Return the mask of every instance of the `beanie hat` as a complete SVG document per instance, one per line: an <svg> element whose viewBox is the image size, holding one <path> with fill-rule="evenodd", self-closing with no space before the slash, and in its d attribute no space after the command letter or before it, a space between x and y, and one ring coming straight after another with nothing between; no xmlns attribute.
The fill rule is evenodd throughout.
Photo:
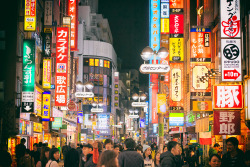
<svg viewBox="0 0 250 167"><path fill-rule="evenodd" d="M147 145L143 145L143 152L144 152L149 148L151 147Z"/></svg>

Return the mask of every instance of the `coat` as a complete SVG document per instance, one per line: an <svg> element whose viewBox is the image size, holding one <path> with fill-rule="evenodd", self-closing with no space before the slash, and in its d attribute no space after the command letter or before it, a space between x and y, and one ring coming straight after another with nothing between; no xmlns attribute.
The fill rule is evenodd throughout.
<svg viewBox="0 0 250 167"><path fill-rule="evenodd" d="M46 167L59 167L58 163L55 161L49 160L46 165Z"/></svg>
<svg viewBox="0 0 250 167"><path fill-rule="evenodd" d="M160 161L161 167L177 167L178 159L169 151L162 153L160 157Z"/></svg>
<svg viewBox="0 0 250 167"><path fill-rule="evenodd" d="M122 167L144 167L144 162L143 158L140 154L133 150L126 150L122 152L121 152L118 157L119 162L119 166Z"/></svg>
<svg viewBox="0 0 250 167"><path fill-rule="evenodd" d="M245 167L245 158L244 158L245 156L243 151L239 149L237 150L237 154L234 160L231 157L230 152L228 152L224 155L223 156L222 160L221 167L226 167L234 165L232 166L235 167ZM235 161L234 163L232 162Z"/></svg>

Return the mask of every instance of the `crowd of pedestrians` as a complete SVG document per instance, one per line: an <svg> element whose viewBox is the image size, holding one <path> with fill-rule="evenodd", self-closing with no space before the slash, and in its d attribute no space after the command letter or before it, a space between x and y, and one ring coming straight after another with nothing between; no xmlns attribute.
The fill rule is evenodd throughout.
<svg viewBox="0 0 250 167"><path fill-rule="evenodd" d="M223 153L220 148L220 145L216 143L209 151L208 163L203 165L200 161L200 151L198 147L190 148L187 144L183 150L181 145L175 141L171 141L164 145L162 150L159 150L155 142L150 146L146 144L142 145L140 144L136 145L135 141L131 138L126 139L123 144L116 143L115 145L111 139L106 139L104 143L97 141L90 141L84 144L78 144L76 148L71 148L69 144L62 147L62 151L64 162L64 167L197 167L201 166L222 167L250 167L250 151L243 152L238 147L239 142L235 137L231 137L226 140L227 152ZM25 147L25 139L21 139L21 143L16 146L16 157L17 167L59 167L60 153L59 149L54 147L50 148L45 144L41 143L33 145L33 150L31 151ZM7 152L7 145L0 145L0 167L10 167L12 163L11 155Z"/></svg>

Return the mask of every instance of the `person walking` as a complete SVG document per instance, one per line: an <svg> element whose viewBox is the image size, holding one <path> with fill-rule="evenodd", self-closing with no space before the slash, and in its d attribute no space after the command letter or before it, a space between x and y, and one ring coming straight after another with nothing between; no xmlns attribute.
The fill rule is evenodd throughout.
<svg viewBox="0 0 250 167"><path fill-rule="evenodd" d="M154 163L152 157L151 147L147 145L143 145L143 151L144 165L146 167L154 167Z"/></svg>
<svg viewBox="0 0 250 167"><path fill-rule="evenodd" d="M73 148L71 148L67 153L65 158L64 161L64 167L79 167L79 154L77 150Z"/></svg>
<svg viewBox="0 0 250 167"><path fill-rule="evenodd" d="M35 166L37 163L40 159L40 152L38 150L38 144L36 143L33 144L33 149L30 153L31 157L33 157L35 162Z"/></svg>
<svg viewBox="0 0 250 167"><path fill-rule="evenodd" d="M120 152L120 145L119 144L115 144L114 147L114 151L115 151L118 156Z"/></svg>
<svg viewBox="0 0 250 167"><path fill-rule="evenodd" d="M80 155L80 165L78 166L83 167L95 167L97 164L97 162L95 162L96 157L95 159L93 153L93 146L90 144L84 144L83 147L82 151L82 155ZM97 146L98 148L98 143ZM98 161L98 158L97 159Z"/></svg>
<svg viewBox="0 0 250 167"><path fill-rule="evenodd" d="M37 162L36 167L45 167L48 161L49 161L49 157L50 149L49 147L45 147L45 148L41 150L41 154L40 161Z"/></svg>
<svg viewBox="0 0 250 167"><path fill-rule="evenodd" d="M34 159L32 156L31 158L30 151L31 150L27 149L25 151L25 155L24 156L20 158L19 163L21 167L35 167Z"/></svg>
<svg viewBox="0 0 250 167"><path fill-rule="evenodd" d="M160 167L160 153L161 152L157 151L154 158L154 166L156 167Z"/></svg>
<svg viewBox="0 0 250 167"><path fill-rule="evenodd" d="M26 149L25 142L26 144L26 140L27 139L23 138L21 139L21 143L17 145L15 149L16 157L17 167L21 166L19 164L20 160L25 154Z"/></svg>
<svg viewBox="0 0 250 167"><path fill-rule="evenodd" d="M6 144L1 144L0 147L0 167L10 167L12 163L12 159L10 154L7 150L7 148L8 148Z"/></svg>
<svg viewBox="0 0 250 167"><path fill-rule="evenodd" d="M174 156L181 154L180 153L180 148L179 144L175 141L169 141L167 145L168 151L161 154L160 159L160 161L161 167L177 167L178 162L178 158Z"/></svg>
<svg viewBox="0 0 250 167"><path fill-rule="evenodd" d="M113 141L110 139L106 139L104 143L105 150L113 150Z"/></svg>
<svg viewBox="0 0 250 167"><path fill-rule="evenodd" d="M46 167L59 167L58 163L59 163L60 154L59 153L59 149L57 148L52 148L50 151L49 156L49 160L46 165Z"/></svg>
<svg viewBox="0 0 250 167"><path fill-rule="evenodd" d="M97 167L119 167L119 161L118 163L117 153L115 151L109 150L107 150L102 153L98 163Z"/></svg>
<svg viewBox="0 0 250 167"><path fill-rule="evenodd" d="M228 152L224 155L223 156L222 160L221 167L245 167L244 158L244 152L242 150L238 149L238 145L239 143L238 139L234 137L231 137L227 139L226 142Z"/></svg>
<svg viewBox="0 0 250 167"><path fill-rule="evenodd" d="M135 142L132 138L127 138L124 143L124 151L119 154L118 158L119 162L119 166L122 167L144 167L144 161L142 156L138 153L135 150L136 143Z"/></svg>
<svg viewBox="0 0 250 167"><path fill-rule="evenodd" d="M221 165L221 157L217 154L212 154L209 158L209 163L210 167L220 167Z"/></svg>

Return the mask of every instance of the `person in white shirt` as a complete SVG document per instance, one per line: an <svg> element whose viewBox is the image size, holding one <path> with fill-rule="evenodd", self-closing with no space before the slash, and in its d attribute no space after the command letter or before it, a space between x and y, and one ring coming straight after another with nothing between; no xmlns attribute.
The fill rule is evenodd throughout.
<svg viewBox="0 0 250 167"><path fill-rule="evenodd" d="M147 145L143 145L143 151L144 165L146 167L154 167L154 162L151 155L152 151L151 153L151 147Z"/></svg>
<svg viewBox="0 0 250 167"><path fill-rule="evenodd" d="M49 158L51 159L47 162L46 167L59 167L59 164L58 166L60 156L59 149L57 148L52 148L50 151Z"/></svg>

